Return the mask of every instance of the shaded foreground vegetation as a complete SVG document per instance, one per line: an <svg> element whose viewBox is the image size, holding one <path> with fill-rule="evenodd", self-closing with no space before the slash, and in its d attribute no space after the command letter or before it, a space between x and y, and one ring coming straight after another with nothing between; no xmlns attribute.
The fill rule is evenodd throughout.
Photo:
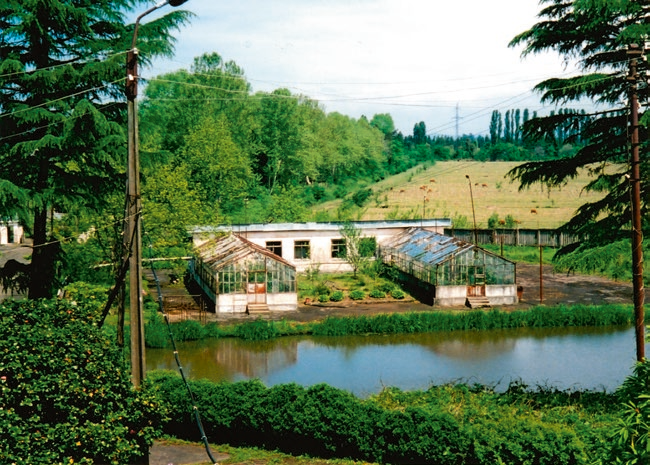
<svg viewBox="0 0 650 465"><path fill-rule="evenodd" d="M160 432L167 414L151 390L134 390L129 377L129 368L120 349L97 327L100 294L93 299L72 300L0 301L0 464L44 465L82 463L126 464L139 462Z"/></svg>
<svg viewBox="0 0 650 465"><path fill-rule="evenodd" d="M432 387L426 391L406 392L389 387L378 395L362 400L345 391L321 384L307 388L291 383L267 388L258 380L234 383L190 382L197 404L201 406L209 440L236 446L251 446L328 458L340 457L384 463L403 464L427 463L438 464L610 464L622 457L625 463L647 463L647 424L649 409L643 393L648 393L648 363L638 366L635 373L615 395L602 392L565 392L546 387L531 388L514 383L501 395L488 386L448 385ZM156 372L150 377L171 413L171 420L165 424L165 432L185 439L192 435L192 406L179 375L169 372ZM624 416L636 411L634 418Z"/></svg>
<svg viewBox="0 0 650 465"><path fill-rule="evenodd" d="M650 364L641 364L618 392L561 392L549 387L530 388L516 383L501 395L488 386L453 385L435 386L424 392L406 392L390 388L365 400L325 384L306 388L292 383L267 388L258 380L236 383L189 382L195 401L191 401L181 377L169 372L152 372L141 390L131 389L122 352L97 327L103 297L89 289L78 289L66 299L0 303L0 462L22 464L83 463L132 463L163 432L185 439L197 439L193 416L193 403L200 411L210 442L278 449L288 453L325 457L340 457L385 463L486 464L609 464L621 457L647 464L647 425L650 418ZM457 329L486 329L501 324L543 326L547 320L557 325L624 323L632 315L627 307L546 309L542 307L528 312L459 312L455 320L450 313L438 312L349 320L352 330L392 332L417 328L414 322L428 314ZM340 327L342 322L325 320L320 328ZM277 326L287 333L297 327L284 321ZM246 325L227 329L243 336ZM260 320L253 325L276 326Z"/></svg>

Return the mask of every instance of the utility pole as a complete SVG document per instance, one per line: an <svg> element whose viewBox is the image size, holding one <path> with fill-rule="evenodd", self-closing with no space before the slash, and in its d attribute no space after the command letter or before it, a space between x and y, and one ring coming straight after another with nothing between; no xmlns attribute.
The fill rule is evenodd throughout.
<svg viewBox="0 0 650 465"><path fill-rule="evenodd" d="M139 388L144 377L146 369L145 358L144 325L142 281L141 244L141 207L138 132L137 110L138 52L136 45L139 25L143 17L168 4L174 7L181 5L188 0L163 0L137 17L134 27L131 49L127 52L127 69L125 94L127 99L127 144L128 150L127 173L128 177L126 199L124 249L128 256L129 261L130 335L131 367L131 377L134 387Z"/></svg>
<svg viewBox="0 0 650 465"><path fill-rule="evenodd" d="M471 180L469 175L465 175L465 176L468 180L471 202L473 218L473 228L474 244L478 246L478 237L477 226L476 222L475 211L473 195Z"/></svg>
<svg viewBox="0 0 650 465"><path fill-rule="evenodd" d="M642 362L645 357L644 314L643 252L642 247L641 199L640 176L639 137L638 105L637 86L639 75L637 70L638 60L645 53L637 44L631 44L626 52L629 59L629 74L627 78L629 86L630 122L630 132L631 166L630 181L632 212L632 251L633 287L637 362Z"/></svg>

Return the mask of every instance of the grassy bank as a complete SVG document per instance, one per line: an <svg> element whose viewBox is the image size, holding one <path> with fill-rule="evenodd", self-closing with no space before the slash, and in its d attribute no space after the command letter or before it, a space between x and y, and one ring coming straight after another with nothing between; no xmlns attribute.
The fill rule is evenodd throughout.
<svg viewBox="0 0 650 465"><path fill-rule="evenodd" d="M608 463L611 432L616 428L621 397L601 392L563 392L544 388L530 389L520 384L513 384L507 392L500 394L485 386L452 385L434 386L424 391L405 392L393 387L367 399L360 399L345 391L322 384L306 387L291 383L267 388L258 380L232 383L214 383L203 380L189 383L200 408L209 440L238 447L256 447L297 455L308 455L324 458L343 458L373 462L399 464L430 463L456 465L465 464L575 464ZM150 378L170 412L170 420L165 425L166 433L182 439L193 433L190 403L181 380L176 374L155 371Z"/></svg>
<svg viewBox="0 0 650 465"><path fill-rule="evenodd" d="M302 323L285 320L277 322L260 319L236 325L221 325L214 323L203 325L196 321L189 320L172 324L172 332L176 341L200 340L211 337L237 337L247 340L267 340L282 336L303 335L326 336L340 336L366 334L383 334L416 333L441 331L482 330L514 328L627 325L633 321L633 307L629 305L560 305L558 306L537 306L526 310L508 311L497 309L486 311L479 310L469 311L439 311L384 314L370 316L340 317L328 317L321 321ZM147 346L151 347L162 348L167 346L169 337L168 329L159 316L154 316L147 325L145 333Z"/></svg>

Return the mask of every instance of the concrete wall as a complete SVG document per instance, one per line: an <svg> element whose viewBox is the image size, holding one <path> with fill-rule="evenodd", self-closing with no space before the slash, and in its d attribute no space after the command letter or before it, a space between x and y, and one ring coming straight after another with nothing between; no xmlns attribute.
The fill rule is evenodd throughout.
<svg viewBox="0 0 650 465"><path fill-rule="evenodd" d="M465 305L467 294L467 288L466 284L461 286L437 286L435 292L436 293L434 301L434 305L441 306L461 306Z"/></svg>
<svg viewBox="0 0 650 465"><path fill-rule="evenodd" d="M241 293L234 293L230 294L221 294L216 296L215 301L216 301L214 311L217 313L245 313L247 309L248 299L247 294ZM277 294L266 294L266 303L270 311L295 311L297 308L297 293L279 293Z"/></svg>
<svg viewBox="0 0 650 465"><path fill-rule="evenodd" d="M441 306L460 306L465 305L467 294L467 286L440 286L436 287L436 296L434 300L434 305ZM492 305L512 305L518 303L516 285L486 285L486 296Z"/></svg>
<svg viewBox="0 0 650 465"><path fill-rule="evenodd" d="M280 293L276 294L267 294L267 303L269 310L274 311L294 311L297 309L297 305L298 297L297 293Z"/></svg>
<svg viewBox="0 0 650 465"><path fill-rule="evenodd" d="M247 306L247 294L236 294L220 294L215 297L215 313L245 313Z"/></svg>
<svg viewBox="0 0 650 465"><path fill-rule="evenodd" d="M492 305L513 305L518 303L516 284L510 285L490 285L486 286L486 296Z"/></svg>

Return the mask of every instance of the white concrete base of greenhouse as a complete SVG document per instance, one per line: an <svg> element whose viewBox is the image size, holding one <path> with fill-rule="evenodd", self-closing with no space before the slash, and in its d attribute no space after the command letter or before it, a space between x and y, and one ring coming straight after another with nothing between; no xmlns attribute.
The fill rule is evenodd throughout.
<svg viewBox="0 0 650 465"><path fill-rule="evenodd" d="M439 306L460 306L464 305L468 296L467 291L467 286L437 286L435 291L436 295L434 299L434 305ZM512 305L518 303L517 292L516 285L485 285L485 293L491 305Z"/></svg>

